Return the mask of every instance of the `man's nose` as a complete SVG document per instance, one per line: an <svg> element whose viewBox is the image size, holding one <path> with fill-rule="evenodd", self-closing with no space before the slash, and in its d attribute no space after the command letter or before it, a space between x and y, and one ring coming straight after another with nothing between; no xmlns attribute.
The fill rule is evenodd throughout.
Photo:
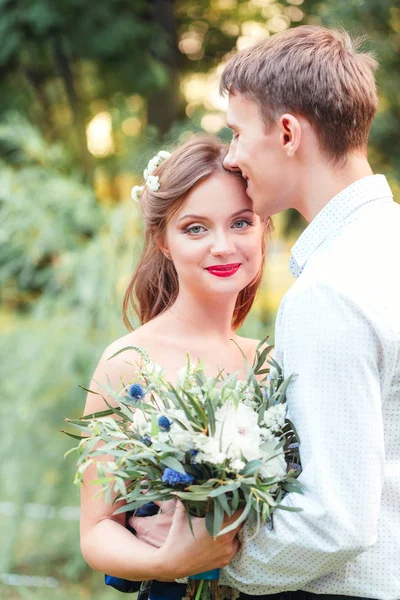
<svg viewBox="0 0 400 600"><path fill-rule="evenodd" d="M235 150L233 146L233 144L231 144L228 152L226 156L223 161L223 165L226 170L233 171L240 171L240 169L237 164L236 161Z"/></svg>

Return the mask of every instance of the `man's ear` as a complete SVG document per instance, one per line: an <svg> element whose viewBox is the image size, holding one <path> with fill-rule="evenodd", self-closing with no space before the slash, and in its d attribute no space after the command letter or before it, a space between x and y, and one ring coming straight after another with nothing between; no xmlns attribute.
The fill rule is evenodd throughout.
<svg viewBox="0 0 400 600"><path fill-rule="evenodd" d="M280 141L282 146L288 157L294 156L299 147L301 139L301 126L299 120L293 115L289 113L285 113L280 118L278 124L280 131Z"/></svg>

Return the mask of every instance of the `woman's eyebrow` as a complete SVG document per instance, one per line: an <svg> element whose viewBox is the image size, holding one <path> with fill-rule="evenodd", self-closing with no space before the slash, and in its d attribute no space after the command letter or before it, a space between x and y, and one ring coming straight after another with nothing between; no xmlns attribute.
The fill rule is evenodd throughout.
<svg viewBox="0 0 400 600"><path fill-rule="evenodd" d="M190 214L186 214L184 215L178 219L178 223L183 220L189 218L201 220L209 220L209 217L202 215ZM254 210L247 208L246 209L242 209L232 214L231 217L234 217L247 212L254 214Z"/></svg>

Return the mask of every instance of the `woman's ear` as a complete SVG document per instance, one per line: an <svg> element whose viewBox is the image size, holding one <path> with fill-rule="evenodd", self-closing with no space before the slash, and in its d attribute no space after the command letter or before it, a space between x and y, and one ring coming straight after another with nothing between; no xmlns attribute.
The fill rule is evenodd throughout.
<svg viewBox="0 0 400 600"><path fill-rule="evenodd" d="M165 244L160 240L161 241L157 242L157 245L159 249L164 255L168 260L172 260L171 254L170 254L169 250Z"/></svg>
<svg viewBox="0 0 400 600"><path fill-rule="evenodd" d="M286 113L280 117L278 124L281 131L280 134L280 141L282 146L288 157L294 156L300 145L301 137L301 125L298 119L293 114Z"/></svg>

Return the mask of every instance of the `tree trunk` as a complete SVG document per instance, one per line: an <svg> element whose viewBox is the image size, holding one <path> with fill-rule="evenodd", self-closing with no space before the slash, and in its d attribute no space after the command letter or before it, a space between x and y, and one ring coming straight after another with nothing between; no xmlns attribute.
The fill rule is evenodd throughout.
<svg viewBox="0 0 400 600"><path fill-rule="evenodd" d="M158 51L154 49L153 54L156 59L161 62L167 71L168 76L166 85L161 89L156 90L149 96L147 109L148 113L148 123L156 126L161 135L166 133L170 128L173 122L183 116L183 104L180 89L178 62L179 56L177 32L177 26L175 12L175 0L150 0L152 9L152 14L153 22L165 33L166 49L162 54Z"/></svg>
<svg viewBox="0 0 400 600"><path fill-rule="evenodd" d="M85 180L89 184L93 184L93 162L87 148L85 123L74 86L72 73L67 55L64 50L62 38L60 32L55 32L52 36L52 43L56 64L63 82L70 107L73 115L77 145L77 152L81 159Z"/></svg>

